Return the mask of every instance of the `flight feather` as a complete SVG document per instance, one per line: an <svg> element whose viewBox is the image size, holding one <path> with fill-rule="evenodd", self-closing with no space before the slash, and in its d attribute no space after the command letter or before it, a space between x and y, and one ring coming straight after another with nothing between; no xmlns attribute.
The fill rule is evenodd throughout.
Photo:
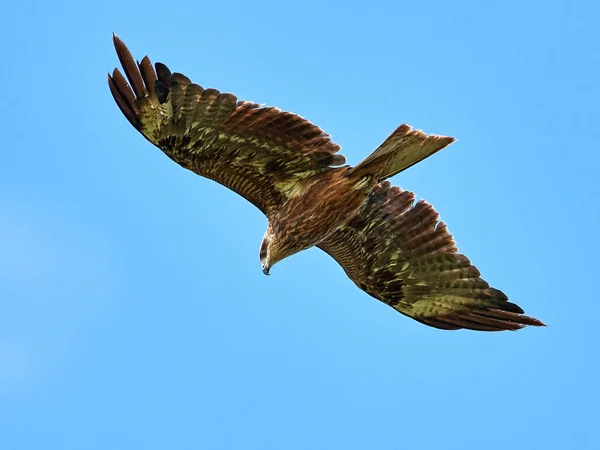
<svg viewBox="0 0 600 450"><path fill-rule="evenodd" d="M205 89L193 83L184 75L172 72L163 64L157 62L155 71L146 55L138 65L122 41L115 35L113 41L125 75L116 68L108 78L109 88L117 104L130 123L150 141L181 166L220 183L240 194L266 213L281 205L285 200L290 188L300 180L323 172L345 163L345 158L338 153L339 147L317 126L298 115L250 102L238 101L234 95L213 89Z"/></svg>

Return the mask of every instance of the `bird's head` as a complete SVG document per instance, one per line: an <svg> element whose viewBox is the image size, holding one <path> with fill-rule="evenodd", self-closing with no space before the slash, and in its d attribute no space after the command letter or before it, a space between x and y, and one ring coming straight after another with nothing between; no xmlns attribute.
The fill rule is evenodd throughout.
<svg viewBox="0 0 600 450"><path fill-rule="evenodd" d="M261 243L259 256L260 258L262 272L268 276L271 268L275 263L274 258L274 250L275 246L273 244L274 238L268 229Z"/></svg>
<svg viewBox="0 0 600 450"><path fill-rule="evenodd" d="M265 275L269 275L270 269L278 262L296 252L287 244L291 244L282 238L277 236L270 225L269 225L262 241L261 244L259 256L260 256L261 268Z"/></svg>

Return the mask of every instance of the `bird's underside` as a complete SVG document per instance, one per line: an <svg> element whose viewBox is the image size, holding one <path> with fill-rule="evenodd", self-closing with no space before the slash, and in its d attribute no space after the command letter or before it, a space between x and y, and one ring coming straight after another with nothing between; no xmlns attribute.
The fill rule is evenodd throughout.
<svg viewBox="0 0 600 450"><path fill-rule="evenodd" d="M281 241L279 246L273 245L275 262L301 249L316 245L334 258L359 288L402 313L424 324L443 329L468 329L486 331L516 330L527 325L544 326L542 322L526 315L499 290L490 287L466 256L458 254L455 242L433 207L423 200L416 202L414 194L391 186L386 179L440 150L452 142L452 138L425 134L406 125L400 126L375 152L356 167L342 166L346 159L337 153L340 148L321 129L300 116L250 102L238 101L234 95L200 87L181 74L172 72L160 62L153 68L147 56L137 64L122 41L115 36L114 42L125 76L117 69L108 78L109 87L118 106L132 125L175 162L199 175L212 179L238 193L258 207L269 218L269 229L279 229L272 237ZM302 227L293 227L307 218L317 217ZM284 250L289 242L298 248Z"/></svg>

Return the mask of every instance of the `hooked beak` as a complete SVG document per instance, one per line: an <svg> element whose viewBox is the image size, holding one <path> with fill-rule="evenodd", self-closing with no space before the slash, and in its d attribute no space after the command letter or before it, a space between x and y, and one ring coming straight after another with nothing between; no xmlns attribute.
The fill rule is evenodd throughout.
<svg viewBox="0 0 600 450"><path fill-rule="evenodd" d="M262 264L262 271L265 275L269 275L270 267L268 265Z"/></svg>

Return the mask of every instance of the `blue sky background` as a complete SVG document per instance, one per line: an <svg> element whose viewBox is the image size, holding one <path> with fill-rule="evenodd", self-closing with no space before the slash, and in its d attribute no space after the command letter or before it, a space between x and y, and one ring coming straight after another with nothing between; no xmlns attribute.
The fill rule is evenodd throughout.
<svg viewBox="0 0 600 450"><path fill-rule="evenodd" d="M3 7L0 127L3 137L0 170L0 447L8 449L402 449L598 449L599 357L598 238L600 79L600 6L595 1L409 2L148 2L14 2ZM549 327L509 333L442 332L413 322L358 290L333 260L315 248L277 265L268 279L261 273L257 252L267 221L251 204L222 187L178 167L132 129L111 100L105 74L118 63L110 40L113 31L121 36L138 59L147 54L204 85L301 114L331 133L353 165L363 158L403 121L428 132L458 136L459 142L392 180L434 204L460 245L489 281Z"/></svg>

